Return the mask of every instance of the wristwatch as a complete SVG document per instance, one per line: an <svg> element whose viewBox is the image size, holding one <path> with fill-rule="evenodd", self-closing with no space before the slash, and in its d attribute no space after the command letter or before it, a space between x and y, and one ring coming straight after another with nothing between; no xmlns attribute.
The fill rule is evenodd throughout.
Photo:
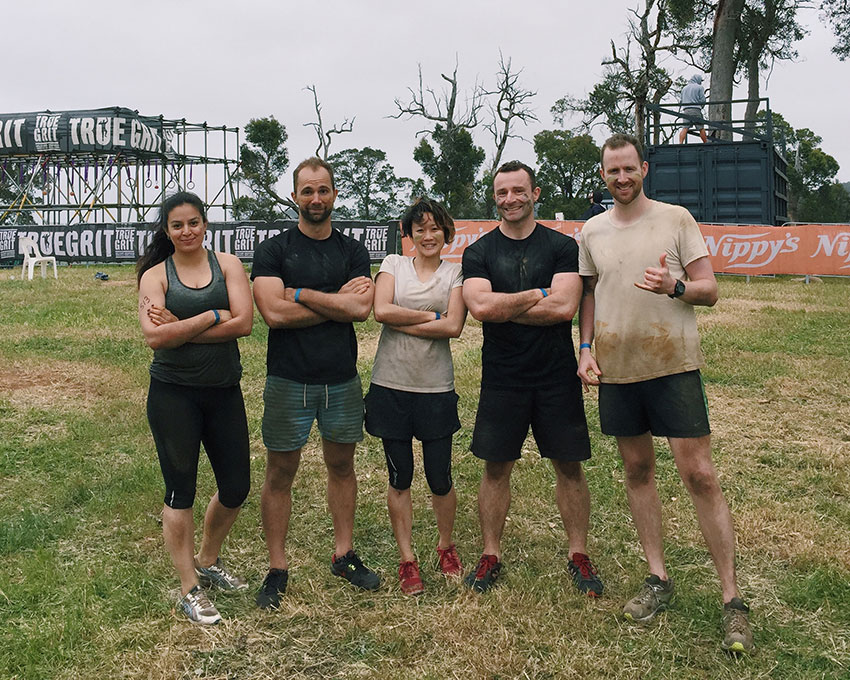
<svg viewBox="0 0 850 680"><path fill-rule="evenodd" d="M674 299L684 294L686 289L685 290L685 285L681 280L677 279L675 285L673 293L667 295L672 299Z"/></svg>

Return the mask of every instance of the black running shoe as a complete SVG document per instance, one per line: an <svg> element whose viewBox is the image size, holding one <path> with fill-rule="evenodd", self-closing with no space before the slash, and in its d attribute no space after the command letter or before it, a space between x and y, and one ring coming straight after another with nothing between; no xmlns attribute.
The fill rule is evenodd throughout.
<svg viewBox="0 0 850 680"><path fill-rule="evenodd" d="M285 593L288 581L288 570L282 569L270 569L256 597L256 603L259 608L264 609L268 609L272 608L277 609L280 605L280 596Z"/></svg>
<svg viewBox="0 0 850 680"><path fill-rule="evenodd" d="M481 593L485 592L492 587L499 576L502 565L498 558L494 555L483 554L478 563L475 570L465 577L464 583L474 591Z"/></svg>
<svg viewBox="0 0 850 680"><path fill-rule="evenodd" d="M380 579L376 573L365 566L357 555L353 550L349 550L344 556L338 557L334 554L332 558L331 568L332 574L345 578L353 585L364 590L375 590L379 588L380 584Z"/></svg>
<svg viewBox="0 0 850 680"><path fill-rule="evenodd" d="M575 585L578 590L590 597L598 597L602 595L603 589L603 583L598 575L597 570L587 555L582 553L574 553L572 557L568 562L568 569Z"/></svg>

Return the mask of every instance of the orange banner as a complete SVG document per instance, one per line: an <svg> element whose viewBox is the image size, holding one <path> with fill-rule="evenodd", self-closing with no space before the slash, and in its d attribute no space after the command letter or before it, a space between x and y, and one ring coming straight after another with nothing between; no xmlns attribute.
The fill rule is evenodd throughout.
<svg viewBox="0 0 850 680"><path fill-rule="evenodd" d="M758 225L728 225L700 224L714 270L718 273L749 275L777 274L850 276L850 225L792 225L781 227ZM443 250L443 259L460 262L464 248L498 225L496 220L459 220L455 222L456 230L455 240ZM540 220L540 223L580 240L580 232L585 222ZM402 239L403 253L411 256L414 251L411 239Z"/></svg>

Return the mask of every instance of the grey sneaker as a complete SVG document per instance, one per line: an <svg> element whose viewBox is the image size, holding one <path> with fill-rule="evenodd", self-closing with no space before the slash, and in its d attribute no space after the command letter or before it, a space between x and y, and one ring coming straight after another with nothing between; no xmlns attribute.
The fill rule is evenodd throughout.
<svg viewBox="0 0 850 680"><path fill-rule="evenodd" d="M722 627L724 638L722 645L723 650L742 653L751 653L753 648L753 637L748 618L749 608L741 599L736 597L724 605Z"/></svg>
<svg viewBox="0 0 850 680"><path fill-rule="evenodd" d="M208 567L201 567L195 560L195 570L200 583L206 587L212 586L216 586L224 590L243 590L248 587L247 583L241 578L231 573L224 565L219 556L214 564Z"/></svg>
<svg viewBox="0 0 850 680"><path fill-rule="evenodd" d="M207 625L215 625L222 619L218 611L210 601L205 591L200 586L196 585L193 589L178 601L178 606L192 623Z"/></svg>
<svg viewBox="0 0 850 680"><path fill-rule="evenodd" d="M674 592L674 586L673 579L668 577L666 582L662 581L657 575L652 574L645 581L637 595L624 605L624 616L631 621L640 622L645 622L650 620L660 611L667 609Z"/></svg>

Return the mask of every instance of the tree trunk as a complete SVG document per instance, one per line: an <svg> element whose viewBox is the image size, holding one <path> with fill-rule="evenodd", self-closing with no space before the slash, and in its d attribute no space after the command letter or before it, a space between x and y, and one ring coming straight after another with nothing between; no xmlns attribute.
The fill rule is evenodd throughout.
<svg viewBox="0 0 850 680"><path fill-rule="evenodd" d="M709 120L731 122L731 104L714 104L714 102L731 100L733 93L733 81L735 70L734 56L736 36L739 29L745 0L720 0L715 17L712 54L711 81L709 112ZM721 131L718 137L731 142L731 132Z"/></svg>
<svg viewBox="0 0 850 680"><path fill-rule="evenodd" d="M758 50L754 47L749 54L747 62L748 94L748 101L745 116L745 129L749 132L755 132L756 126L756 120L759 104L758 100L760 92L760 79L759 59L760 47Z"/></svg>

